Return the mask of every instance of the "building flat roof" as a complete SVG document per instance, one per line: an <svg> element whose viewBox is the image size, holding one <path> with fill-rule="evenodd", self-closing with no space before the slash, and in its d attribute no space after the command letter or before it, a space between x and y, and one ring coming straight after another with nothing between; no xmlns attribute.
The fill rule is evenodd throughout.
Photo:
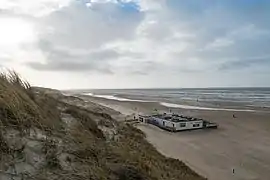
<svg viewBox="0 0 270 180"><path fill-rule="evenodd" d="M152 116L149 115L140 115L139 113L139 117L144 117L147 118Z"/></svg>
<svg viewBox="0 0 270 180"><path fill-rule="evenodd" d="M155 114L157 115L152 115L152 117L154 117L169 121L176 122L182 122L197 121L203 121L203 120L198 118L186 116L175 114Z"/></svg>

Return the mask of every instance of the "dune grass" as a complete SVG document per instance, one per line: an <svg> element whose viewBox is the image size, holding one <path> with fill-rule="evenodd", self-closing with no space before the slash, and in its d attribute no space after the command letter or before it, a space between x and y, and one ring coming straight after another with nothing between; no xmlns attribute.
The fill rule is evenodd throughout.
<svg viewBox="0 0 270 180"><path fill-rule="evenodd" d="M58 113L56 109L51 107L56 105L56 101L54 99L41 95L37 97L33 91L30 85L27 81L22 80L20 76L14 71L10 71L6 74L2 73L0 75L0 116L1 120L0 128L13 127L21 129L29 128L34 126L43 129L50 129L56 124L55 118L59 117ZM51 122L50 118L54 118L54 123Z"/></svg>
<svg viewBox="0 0 270 180"><path fill-rule="evenodd" d="M204 180L181 161L165 157L158 152L151 144L146 141L144 133L131 125L123 122L118 122L106 113L69 104L63 101L66 97L60 94L55 95L52 90L49 94L39 88L32 88L28 82L23 80L16 72L12 71L5 74L1 72L0 77L0 180L1 178L1 172L6 172L4 167L15 168L17 154L19 149L23 157L28 156L31 160L29 153L39 157L45 162L35 166L35 171L26 175L17 171L16 177L21 177L21 179L56 180L63 180L67 179L78 180L168 180ZM21 133L18 139L24 144L18 147L11 146L7 139L8 132L16 130ZM34 129L38 129L40 134L46 135L44 140L39 138L33 139L28 132ZM64 117L73 122L72 128L67 128L67 124L63 119ZM105 134L108 130L114 138L108 138ZM33 147L33 143L37 144L37 148ZM23 163L28 163L26 157ZM43 148L39 151L39 145Z"/></svg>

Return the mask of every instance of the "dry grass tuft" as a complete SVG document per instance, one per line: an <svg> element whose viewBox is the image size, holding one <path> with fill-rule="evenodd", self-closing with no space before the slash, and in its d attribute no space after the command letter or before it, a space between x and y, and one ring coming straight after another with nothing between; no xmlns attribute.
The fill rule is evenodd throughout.
<svg viewBox="0 0 270 180"><path fill-rule="evenodd" d="M10 85L12 84L13 85L26 91L30 90L31 88L30 84L26 81L22 79L19 75L19 74L14 71L9 70L7 73L0 73L0 78L2 83L6 83Z"/></svg>
<svg viewBox="0 0 270 180"><path fill-rule="evenodd" d="M27 82L22 80L19 75L11 71L7 74L1 73L0 76L0 110L1 126L16 126L19 128L29 127L31 125L30 121L34 121L33 117L39 117L38 107L33 101L28 94L31 94L30 86Z"/></svg>
<svg viewBox="0 0 270 180"><path fill-rule="evenodd" d="M52 129L56 124L58 118L59 122L59 114L55 108L51 108L52 105L56 106L55 100L47 98L49 97L36 96L29 83L23 80L15 71L10 71L6 74L2 73L0 75L0 128L14 127L18 129L25 130L25 128L36 127L43 129Z"/></svg>
<svg viewBox="0 0 270 180"><path fill-rule="evenodd" d="M22 180L38 179L47 180L63 180L67 179L82 180L151 180L204 180L179 160L164 157L150 144L146 141L144 133L131 125L127 123L118 122L108 114L94 109L84 108L78 104L74 105L69 104L64 100L68 98L64 96L59 92L55 93L47 89L45 93L42 89L33 89L27 81L22 80L18 74L10 70L7 74L1 73L0 76L0 179L3 177L1 173L8 169L13 170L12 178ZM27 176L23 176L24 172L17 171L16 166L16 162L25 163L28 167L30 163L35 163L35 170L29 171ZM7 137L7 132L19 132L19 135L13 138ZM113 138L109 139L105 137L104 132L108 133L108 131L112 133ZM18 143L17 147L11 146L7 139L14 140L14 145ZM30 135L33 130L37 132L35 137ZM18 159L17 156L18 152L22 154L21 157L27 157ZM76 100L76 103L84 103L84 101ZM67 122L73 122L71 128ZM68 100L72 103L72 97Z"/></svg>

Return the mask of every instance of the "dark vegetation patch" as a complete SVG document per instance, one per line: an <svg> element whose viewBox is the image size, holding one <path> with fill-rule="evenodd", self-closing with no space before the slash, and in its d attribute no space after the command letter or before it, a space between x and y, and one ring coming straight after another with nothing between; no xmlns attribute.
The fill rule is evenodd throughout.
<svg viewBox="0 0 270 180"><path fill-rule="evenodd" d="M85 128L91 132L97 137L100 138L104 138L102 131L99 129L96 123L90 116L86 111L78 109L78 108L73 107L69 107L64 111L67 113L71 115L75 118L78 119L79 123Z"/></svg>

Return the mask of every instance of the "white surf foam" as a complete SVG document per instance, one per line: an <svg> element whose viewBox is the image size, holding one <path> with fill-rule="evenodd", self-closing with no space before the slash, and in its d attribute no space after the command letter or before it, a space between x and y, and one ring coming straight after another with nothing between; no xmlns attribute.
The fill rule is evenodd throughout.
<svg viewBox="0 0 270 180"><path fill-rule="evenodd" d="M256 110L244 109L234 109L218 108L214 108L204 107L194 106L184 105L169 103L164 102L160 102L160 104L166 107L177 108L187 109L200 110L204 110L219 111L236 111L249 112L253 112Z"/></svg>
<svg viewBox="0 0 270 180"><path fill-rule="evenodd" d="M130 99L118 97L111 95L96 95L92 93L87 93L86 95L92 96L95 97L103 98L113 100L119 101L123 101L138 102L148 102L150 101L138 100L134 99Z"/></svg>
<svg viewBox="0 0 270 180"><path fill-rule="evenodd" d="M204 107L194 106L186 105L176 104L164 102L156 102L163 106L173 108L189 109L196 110L202 110L219 111L227 111L250 112L255 112L255 110L247 109L239 109L215 108ZM146 101L142 100L130 99L118 97L111 95L96 95L92 93L87 93L86 95L92 96L95 97L103 98L113 100L119 101L134 102L154 102L152 101Z"/></svg>
<svg viewBox="0 0 270 180"><path fill-rule="evenodd" d="M85 93L84 95L94 96L94 94L92 93Z"/></svg>

